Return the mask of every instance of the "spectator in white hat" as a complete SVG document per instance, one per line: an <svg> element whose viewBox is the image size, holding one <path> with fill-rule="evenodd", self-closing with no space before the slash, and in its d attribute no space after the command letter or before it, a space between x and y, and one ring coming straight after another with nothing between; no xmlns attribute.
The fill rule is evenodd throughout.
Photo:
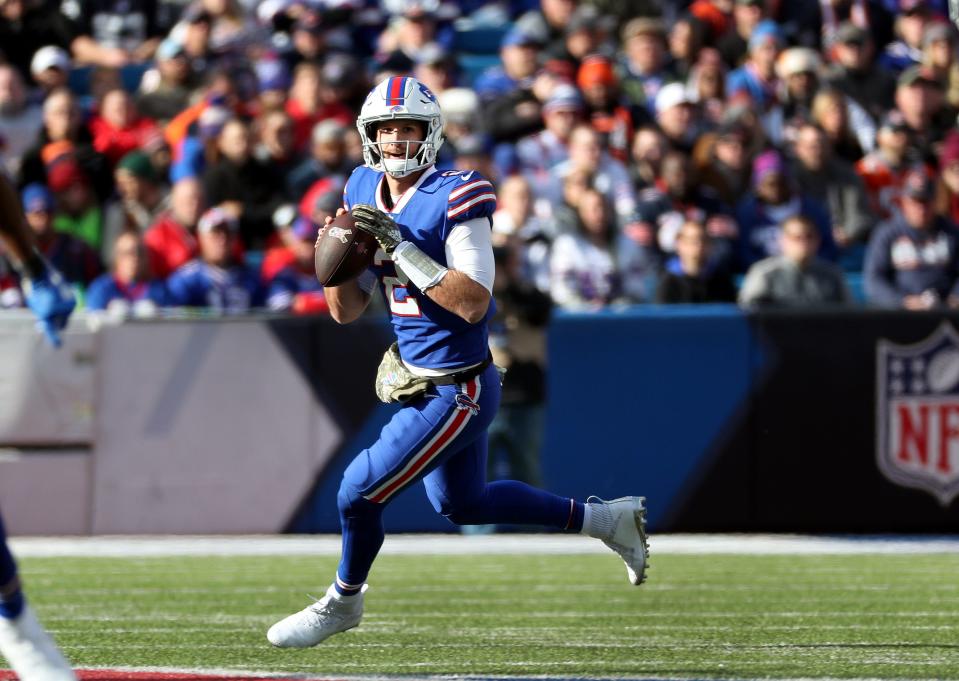
<svg viewBox="0 0 959 681"><path fill-rule="evenodd" d="M671 83L661 88L657 94L655 101L656 117L657 122L672 147L685 152L690 152L699 134L699 127L698 112L694 95L681 83Z"/></svg>
<svg viewBox="0 0 959 681"><path fill-rule="evenodd" d="M41 89L43 97L57 88L66 86L72 64L69 56L65 50L55 45L47 45L39 49L32 58L30 67L31 75L36 83Z"/></svg>

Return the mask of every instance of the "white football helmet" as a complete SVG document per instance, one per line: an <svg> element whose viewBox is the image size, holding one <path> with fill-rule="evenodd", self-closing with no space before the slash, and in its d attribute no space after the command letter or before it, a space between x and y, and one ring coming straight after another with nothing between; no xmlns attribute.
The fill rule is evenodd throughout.
<svg viewBox="0 0 959 681"><path fill-rule="evenodd" d="M395 177L402 177L427 167L435 163L438 151L443 143L443 117L435 95L423 84L413 77L395 76L383 80L368 95L357 120L357 127L361 138L365 165L375 170L387 173ZM425 127L424 140L408 142L404 159L384 159L376 139L375 122L392 119L421 121ZM418 142L419 148L411 158L408 146Z"/></svg>

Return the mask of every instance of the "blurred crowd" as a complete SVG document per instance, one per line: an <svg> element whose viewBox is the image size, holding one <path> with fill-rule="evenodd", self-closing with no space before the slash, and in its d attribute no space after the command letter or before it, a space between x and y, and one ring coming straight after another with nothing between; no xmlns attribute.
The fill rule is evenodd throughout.
<svg viewBox="0 0 959 681"><path fill-rule="evenodd" d="M343 183L363 157L354 121L368 89L388 76L412 74L436 92L447 123L439 167L480 170L495 182L499 199L494 221L500 326L544 325L550 306L592 310L613 304L735 302L748 306L869 304L917 309L959 305L959 64L956 29L944 0L465 0L0 0L0 162L20 189L25 213L42 252L74 284L86 308L138 315L187 306L231 314L257 308L308 314L326 310L311 264L317 226L340 205ZM23 305L15 272L0 261L0 305Z"/></svg>

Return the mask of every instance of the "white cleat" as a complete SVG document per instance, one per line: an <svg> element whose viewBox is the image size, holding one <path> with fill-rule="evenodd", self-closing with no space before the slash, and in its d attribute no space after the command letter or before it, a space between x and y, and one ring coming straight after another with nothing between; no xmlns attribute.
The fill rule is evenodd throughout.
<svg viewBox="0 0 959 681"><path fill-rule="evenodd" d="M344 632L357 626L362 618L364 594L368 586L363 586L359 594L351 597L342 597L331 584L325 596L306 608L274 624L267 632L267 638L273 646L284 648L303 648L315 646L336 633Z"/></svg>
<svg viewBox="0 0 959 681"><path fill-rule="evenodd" d="M16 619L0 618L0 653L8 662L21 681L76 681L76 676L50 636L42 627L28 604Z"/></svg>
<svg viewBox="0 0 959 681"><path fill-rule="evenodd" d="M604 533L597 537L622 558L625 564L630 583L637 586L645 581L649 555L646 531L646 509L644 497L624 497L609 501L594 496L587 498L587 503L594 504L593 515L602 515L602 519L596 518L604 528Z"/></svg>

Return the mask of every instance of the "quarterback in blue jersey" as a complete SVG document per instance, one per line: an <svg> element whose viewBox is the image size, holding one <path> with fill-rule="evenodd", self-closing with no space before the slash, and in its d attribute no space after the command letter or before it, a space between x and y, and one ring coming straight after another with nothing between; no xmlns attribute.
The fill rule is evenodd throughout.
<svg viewBox="0 0 959 681"><path fill-rule="evenodd" d="M644 499L635 496L606 502L592 496L585 504L514 481L486 482L487 430L500 404L500 376L489 357L487 321L494 311L491 294L494 272L490 219L497 203L492 183L475 172L439 171L433 165L442 142L443 119L434 94L412 77L391 77L380 83L368 95L356 124L363 142L365 165L354 170L344 191L344 209L351 211L357 227L374 235L380 245L371 268L357 279L325 289L332 317L343 324L354 320L364 312L375 287L384 295L397 340L387 353L378 373L376 391L381 400L404 403L374 443L358 454L345 471L337 499L342 529L342 554L335 579L321 600L275 624L266 634L271 644L281 647L307 648L360 623L368 573L384 539L382 513L397 493L422 480L434 509L456 524L533 524L580 532L601 539L624 559L630 581L637 586L644 580L647 558Z"/></svg>
<svg viewBox="0 0 959 681"><path fill-rule="evenodd" d="M16 564L7 544L4 523L0 516L0 656L6 659L21 681L75 681L75 675L53 641L41 626L24 596ZM60 275L39 254L35 248L21 209L19 199L6 177L0 174L0 240L20 274L26 302L38 320L38 324L52 346L57 347L61 344L59 332L65 325L75 305L73 294Z"/></svg>

